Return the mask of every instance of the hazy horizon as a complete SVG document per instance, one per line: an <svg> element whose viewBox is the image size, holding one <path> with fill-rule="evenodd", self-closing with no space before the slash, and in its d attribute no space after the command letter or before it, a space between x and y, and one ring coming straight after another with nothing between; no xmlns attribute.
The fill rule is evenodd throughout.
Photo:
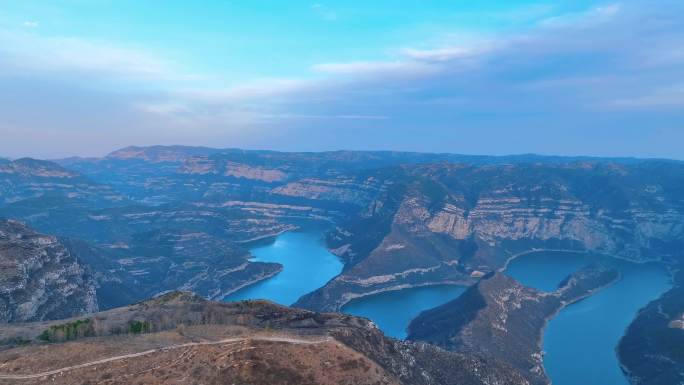
<svg viewBox="0 0 684 385"><path fill-rule="evenodd" d="M510 153L492 154L451 152L420 151L385 149L368 149L358 150L341 148L335 149L311 150L281 150L269 148L220 147L199 145L195 146L191 146L183 144L175 144L161 145L153 144L151 145L131 145L115 148L100 154L96 154L87 156L75 154L65 154L64 156L46 157L26 155L14 156L8 156L4 154L0 154L0 159L16 160L23 158L28 158L52 161L73 158L81 158L85 159L90 158L104 158L117 151L129 148L172 147L180 147L203 148L215 150L271 151L275 152L292 153L314 153L337 152L389 152L410 153L433 154L444 154L460 156L485 157L517 157L530 156L568 158L628 159L649 160L684 161L684 159L660 157L618 156L593 155L581 154L569 154L561 155L557 154L533 153Z"/></svg>
<svg viewBox="0 0 684 385"><path fill-rule="evenodd" d="M673 0L634 0L612 1L585 0L447 1L406 1L399 7L388 1L317 2L296 0L285 2L210 1L197 4L175 1L157 3L59 0L50 3L0 1L0 136L0 155L14 157L58 158L68 156L99 156L128 145L178 144L288 151L385 150L497 155L531 153L554 155L684 159L684 26L684 2Z"/></svg>

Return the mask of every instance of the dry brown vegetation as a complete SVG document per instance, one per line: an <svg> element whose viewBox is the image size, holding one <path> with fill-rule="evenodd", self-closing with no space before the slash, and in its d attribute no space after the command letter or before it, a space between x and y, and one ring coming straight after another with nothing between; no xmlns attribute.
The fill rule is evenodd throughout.
<svg viewBox="0 0 684 385"><path fill-rule="evenodd" d="M447 352L432 346L398 341L385 337L370 321L342 314L320 313L285 307L262 301L247 301L231 303L210 302L191 294L176 292L130 306L97 313L90 316L57 321L0 326L0 384L253 384L257 385L298 384L343 384L470 385L503 384L520 385L528 383L512 367L496 360ZM52 338L43 338L46 330Z"/></svg>
<svg viewBox="0 0 684 385"><path fill-rule="evenodd" d="M148 354L65 371L45 377L17 380L0 380L4 384L152 384L373 384L398 384L399 382L375 363L364 356L335 340L323 340L319 343L306 344L259 340L257 335L251 334L249 339L212 345L198 345L158 351ZM218 341L230 336L240 337L247 335L245 329L210 325L184 327L171 331L141 335L91 338L59 344L30 346L0 351L1 373L17 375L38 373L95 361L99 359L112 357L199 341ZM283 334L270 334L286 338L300 338Z"/></svg>

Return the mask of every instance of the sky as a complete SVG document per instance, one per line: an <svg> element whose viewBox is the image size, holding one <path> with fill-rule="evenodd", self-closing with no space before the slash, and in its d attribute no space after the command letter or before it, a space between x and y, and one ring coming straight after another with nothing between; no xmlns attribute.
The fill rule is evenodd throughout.
<svg viewBox="0 0 684 385"><path fill-rule="evenodd" d="M322 2L293 0L176 1L82 0L22 1L0 0L0 156L53 158L76 155L99 156L128 145L177 144L292 151L353 150L396 150L496 155L526 153L576 155L684 158L684 2L680 0L566 1L496 0L355 0Z"/></svg>

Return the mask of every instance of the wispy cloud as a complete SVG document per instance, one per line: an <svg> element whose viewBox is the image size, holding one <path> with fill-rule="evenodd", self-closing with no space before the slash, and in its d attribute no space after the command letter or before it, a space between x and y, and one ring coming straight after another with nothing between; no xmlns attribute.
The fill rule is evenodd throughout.
<svg viewBox="0 0 684 385"><path fill-rule="evenodd" d="M387 120L392 118L390 116L380 115L322 115L300 114L294 114L282 113L284 114L279 114L261 115L260 118L265 119L273 119L277 120L284 119L303 119L310 120L308 119L319 120L368 120L372 121L377 120Z"/></svg>
<svg viewBox="0 0 684 385"><path fill-rule="evenodd" d="M521 152L577 153L650 155L684 157L671 143L684 141L684 132L670 129L684 120L684 25L684 4L677 0L639 1L598 5L584 11L552 16L549 8L532 9L510 17L534 21L528 29L457 39L457 32L442 29L431 41L408 41L402 46L386 47L380 60L324 61L310 66L308 76L257 78L235 85L195 81L210 74L190 75L178 69L182 64L143 49L121 44L42 35L29 31L0 32L0 86L4 85L5 99L0 98L0 113L5 127L82 127L84 131L111 129L121 141L149 143L163 139L220 145L243 145L256 142L262 147L283 148L283 133L293 147L317 144L318 148L379 148L490 153ZM653 136L653 147L619 144L628 131L649 139L654 131L670 133L665 142ZM25 117L33 107L47 109L56 98L61 109L49 122ZM44 87L22 99L6 91L34 87ZM69 94L77 95L89 109L63 102ZM107 85L98 89L92 79L107 79ZM311 7L316 13L329 9L316 3ZM23 83L15 81L17 73L31 80ZM79 124L79 113L85 116Z"/></svg>
<svg viewBox="0 0 684 385"><path fill-rule="evenodd" d="M649 90L642 94L626 98L609 101L607 105L622 109L659 109L684 108L684 83L676 85L663 87Z"/></svg>
<svg viewBox="0 0 684 385"><path fill-rule="evenodd" d="M312 71L323 73L343 75L352 75L397 74L424 74L434 72L435 68L428 63L415 61L378 61L374 62L370 61L362 61L358 62L349 62L327 63L317 64L312 67Z"/></svg>
<svg viewBox="0 0 684 385"><path fill-rule="evenodd" d="M559 16L555 16L542 19L539 23L540 25L548 27L587 27L599 23L603 23L611 20L618 15L622 7L620 3L614 3L594 7L584 12L580 12L564 14Z"/></svg>
<svg viewBox="0 0 684 385"><path fill-rule="evenodd" d="M0 31L0 66L5 71L21 72L25 73L30 71L93 74L141 79L174 79L184 76L173 70L170 62L137 49L123 47L107 42L85 40L80 38L66 37L44 36L32 32L12 31Z"/></svg>
<svg viewBox="0 0 684 385"><path fill-rule="evenodd" d="M430 49L423 49L407 48L403 50L403 54L409 58L416 60L427 61L448 61L458 59L472 58L485 52L488 48L484 47L473 48L456 46L448 46L450 47L445 47Z"/></svg>

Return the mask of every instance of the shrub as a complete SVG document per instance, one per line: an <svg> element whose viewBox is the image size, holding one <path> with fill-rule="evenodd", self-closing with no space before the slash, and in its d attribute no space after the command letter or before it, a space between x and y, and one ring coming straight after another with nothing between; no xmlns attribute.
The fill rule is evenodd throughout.
<svg viewBox="0 0 684 385"><path fill-rule="evenodd" d="M129 332L133 334L148 333L152 330L152 324L146 321L133 321L129 323Z"/></svg>
<svg viewBox="0 0 684 385"><path fill-rule="evenodd" d="M38 337L41 340L48 342L58 342L72 340L83 337L91 336L95 335L94 329L90 319L84 319L82 320L77 320L72 322L51 326L42 332Z"/></svg>

